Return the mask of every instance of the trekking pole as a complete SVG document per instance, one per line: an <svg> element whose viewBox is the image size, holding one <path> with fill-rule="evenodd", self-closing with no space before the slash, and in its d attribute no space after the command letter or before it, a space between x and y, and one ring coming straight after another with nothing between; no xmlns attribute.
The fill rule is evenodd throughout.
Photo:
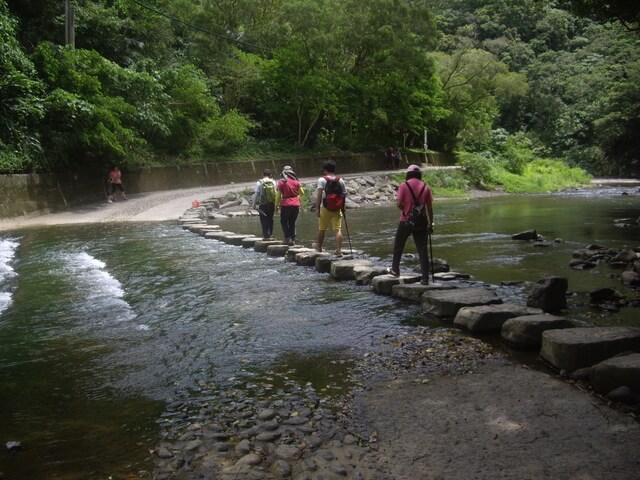
<svg viewBox="0 0 640 480"><path fill-rule="evenodd" d="M350 250L350 254L353 255L353 253L351 241L349 233L348 225L346 215L346 208L343 208L342 211L345 222L345 227L349 244Z"/></svg>
<svg viewBox="0 0 640 480"><path fill-rule="evenodd" d="M427 241L429 248L429 254L431 266L432 282L435 282L434 261L433 254L432 238L432 234L427 228ZM428 225L432 225L431 219L429 215L427 210L427 217Z"/></svg>
<svg viewBox="0 0 640 480"><path fill-rule="evenodd" d="M432 282L435 282L434 265L433 253L432 238L432 234L428 232L428 234L427 232L428 238L427 238L430 250L429 257L430 255L431 270L432 278Z"/></svg>

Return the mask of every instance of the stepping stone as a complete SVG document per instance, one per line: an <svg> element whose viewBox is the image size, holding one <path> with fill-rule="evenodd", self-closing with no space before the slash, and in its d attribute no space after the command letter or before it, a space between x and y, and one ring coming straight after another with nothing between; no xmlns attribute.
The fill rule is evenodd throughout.
<svg viewBox="0 0 640 480"><path fill-rule="evenodd" d="M436 290L449 290L457 288L455 285L439 283L431 283L428 285L423 285L419 283L403 284L392 285L391 295L396 298L416 303L421 303L421 297L424 292Z"/></svg>
<svg viewBox="0 0 640 480"><path fill-rule="evenodd" d="M355 281L357 285L367 285L371 284L373 278L380 275L385 275L387 268L381 266L377 267L365 266L355 266L354 269L354 273Z"/></svg>
<svg viewBox="0 0 640 480"><path fill-rule="evenodd" d="M199 215L190 215L192 216L178 218L178 222L181 224L186 225L184 224L202 223L206 221Z"/></svg>
<svg viewBox="0 0 640 480"><path fill-rule="evenodd" d="M543 310L536 308L526 307L514 304L506 303L507 304L487 305L460 308L454 319L454 324L459 327L463 328L475 333L482 333L500 331L504 323L511 318L518 317L525 315L531 315L544 314Z"/></svg>
<svg viewBox="0 0 640 480"><path fill-rule="evenodd" d="M205 226L208 224L204 221L202 220L198 220L200 221L186 222L182 223L182 229L185 230L190 230L192 227L197 226Z"/></svg>
<svg viewBox="0 0 640 480"><path fill-rule="evenodd" d="M218 225L212 225L206 224L208 225L200 226L194 226L189 229L194 233L204 236L207 232L211 232L220 231L222 230L220 226Z"/></svg>
<svg viewBox="0 0 640 480"><path fill-rule="evenodd" d="M307 251L299 252L301 253L296 254L295 259L297 264L303 266L311 266L315 267L315 262L317 257L322 255L325 256L331 256L327 253L322 252L318 252L314 249Z"/></svg>
<svg viewBox="0 0 640 480"><path fill-rule="evenodd" d="M204 226L197 227L199 231L213 231L222 230L222 228L217 224L208 224Z"/></svg>
<svg viewBox="0 0 640 480"><path fill-rule="evenodd" d="M621 353L628 351L640 351L640 327L586 327L545 331L542 335L542 341L541 358L559 370L565 370L570 373L580 368L589 367Z"/></svg>
<svg viewBox="0 0 640 480"><path fill-rule="evenodd" d="M442 272L434 273L433 278L438 281L451 281L461 279L469 279L470 275L452 271L447 272Z"/></svg>
<svg viewBox="0 0 640 480"><path fill-rule="evenodd" d="M424 293L421 297L422 308L425 313L440 317L455 317L458 312L461 308L502 303L502 301L493 290L482 288L473 287L457 289L429 291Z"/></svg>
<svg viewBox="0 0 640 480"><path fill-rule="evenodd" d="M337 260L332 262L330 272L331 277L336 280L355 280L354 268L357 266L372 266L373 264L370 260L362 259L354 259L352 260Z"/></svg>
<svg viewBox="0 0 640 480"><path fill-rule="evenodd" d="M626 355L620 355L603 361L595 365L590 369L589 376L589 380L594 389L598 392L606 394L619 387L624 386L628 387L637 394L640 394L640 353L633 353Z"/></svg>
<svg viewBox="0 0 640 480"><path fill-rule="evenodd" d="M241 234L236 234L234 235L230 235L223 237L223 241L228 244L237 246L241 246L244 239L249 238L254 238L254 236L253 235Z"/></svg>
<svg viewBox="0 0 640 480"><path fill-rule="evenodd" d="M314 249L310 249L306 247L300 246L293 246L289 247L285 255L285 260L289 262L295 262L296 260L296 256L298 253L315 251Z"/></svg>
<svg viewBox="0 0 640 480"><path fill-rule="evenodd" d="M266 252L268 256L279 257L284 257L290 247L287 245L282 244L280 245L269 245L267 248L267 252Z"/></svg>
<svg viewBox="0 0 640 480"><path fill-rule="evenodd" d="M274 240L270 240L266 241L264 240L257 240L254 245L254 251L261 253L266 253L269 246L272 245L282 245L283 243L282 241Z"/></svg>
<svg viewBox="0 0 640 480"><path fill-rule="evenodd" d="M242 240L242 247L245 248L254 248L256 241L258 241L261 239L258 237L247 237Z"/></svg>
<svg viewBox="0 0 640 480"><path fill-rule="evenodd" d="M372 287L375 292L380 294L391 295L393 286L400 284L406 284L419 283L422 278L422 275L401 275L398 277L388 274L375 276L372 280Z"/></svg>
<svg viewBox="0 0 640 480"><path fill-rule="evenodd" d="M331 268L332 262L344 260L353 259L353 257L349 255L338 257L333 254L327 251L328 255L323 255L316 257L315 265L316 269L319 273L331 273Z"/></svg>
<svg viewBox="0 0 640 480"><path fill-rule="evenodd" d="M542 341L542 335L544 331L555 329L572 328L576 325L570 320L565 317L548 314L530 315L520 316L509 319L502 325L501 336L507 343L517 348L540 348Z"/></svg>
<svg viewBox="0 0 640 480"><path fill-rule="evenodd" d="M206 232L204 236L206 239L221 240L224 236L231 235L235 235L235 232L221 230L217 231L214 231Z"/></svg>

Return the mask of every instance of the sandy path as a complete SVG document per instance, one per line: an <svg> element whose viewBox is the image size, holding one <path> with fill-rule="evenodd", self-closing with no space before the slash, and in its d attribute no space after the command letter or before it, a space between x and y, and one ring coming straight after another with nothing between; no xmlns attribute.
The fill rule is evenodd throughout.
<svg viewBox="0 0 640 480"><path fill-rule="evenodd" d="M72 208L63 212L49 213L4 219L0 219L0 231L36 226L112 222L148 222L174 220L190 207L194 199L201 201L216 196L220 196L232 191L241 191L247 188L253 189L255 182L240 183L217 186L161 191L128 195L128 201L121 200L113 203L99 202ZM301 182L307 184L316 181L318 177L300 178ZM359 177L364 174L348 174L343 176L344 179ZM389 174L385 171L366 173L372 176Z"/></svg>

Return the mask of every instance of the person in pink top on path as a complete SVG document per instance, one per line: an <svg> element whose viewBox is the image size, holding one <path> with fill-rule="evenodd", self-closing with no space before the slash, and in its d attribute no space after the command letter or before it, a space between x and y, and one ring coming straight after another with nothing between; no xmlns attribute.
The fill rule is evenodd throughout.
<svg viewBox="0 0 640 480"><path fill-rule="evenodd" d="M422 180L420 168L416 165L411 165L407 168L406 177L406 182L401 184L397 192L397 205L401 212L394 242L392 266L388 269L388 273L394 276L400 276L400 262L407 239L412 235L418 252L421 268L422 284L429 284L428 236L433 232L433 212L432 208L433 196L431 189ZM419 229L414 229L406 224L407 218L415 202L425 204L429 222Z"/></svg>
<svg viewBox="0 0 640 480"><path fill-rule="evenodd" d="M115 199L115 191L119 190L123 199L127 199L123 186L122 179L122 175L120 169L116 164L109 174L108 183L108 194L107 199L108 203L112 203Z"/></svg>

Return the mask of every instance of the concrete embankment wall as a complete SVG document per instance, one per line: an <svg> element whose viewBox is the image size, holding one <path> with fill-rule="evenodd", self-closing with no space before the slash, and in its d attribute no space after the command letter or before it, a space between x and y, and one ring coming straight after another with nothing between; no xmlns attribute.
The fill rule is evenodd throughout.
<svg viewBox="0 0 640 480"><path fill-rule="evenodd" d="M123 179L127 193L132 194L163 190L222 185L237 182L246 182L259 178L264 168L271 168L276 176L284 165L291 165L296 173L302 177L318 175L321 171L321 165L329 156L316 156L285 160L259 160L240 162L222 162L176 166L152 167L123 172ZM80 205L105 199L105 172L97 172L93 174L38 174L0 175L0 218L9 218L63 210L68 207ZM379 153L330 156L337 161L339 173L355 173L383 169L385 164L384 154ZM429 153L426 160L432 165L449 165L454 163L453 157L436 153ZM408 153L405 159L412 163L425 164L425 154ZM404 158L402 164L407 165Z"/></svg>

